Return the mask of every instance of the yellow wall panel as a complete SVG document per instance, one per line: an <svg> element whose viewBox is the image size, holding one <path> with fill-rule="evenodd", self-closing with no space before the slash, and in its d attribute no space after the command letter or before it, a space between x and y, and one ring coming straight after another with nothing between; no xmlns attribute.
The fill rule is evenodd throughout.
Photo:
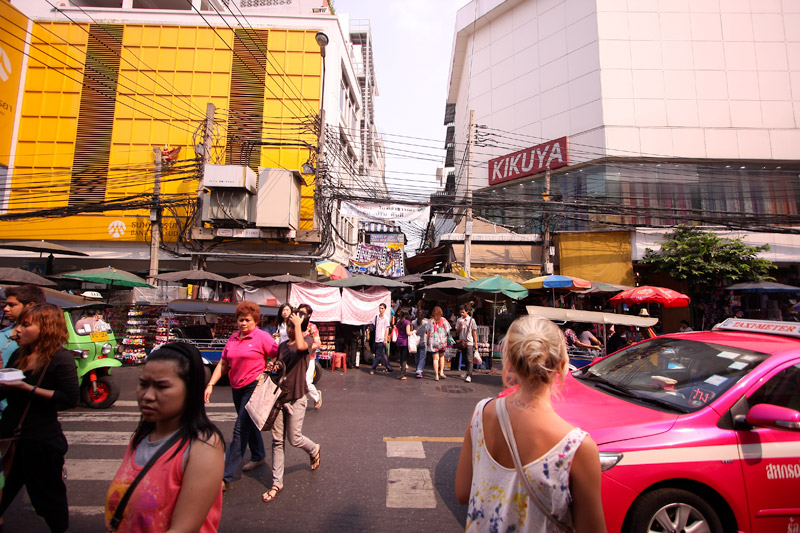
<svg viewBox="0 0 800 533"><path fill-rule="evenodd" d="M163 47L178 47L178 38L179 28L175 27L165 26L161 27L160 35L158 41L159 45Z"/></svg>
<svg viewBox="0 0 800 533"><path fill-rule="evenodd" d="M125 47L132 46L138 46L144 43L143 38L143 27L139 26L131 25L127 25L123 37L123 50L125 50Z"/></svg>

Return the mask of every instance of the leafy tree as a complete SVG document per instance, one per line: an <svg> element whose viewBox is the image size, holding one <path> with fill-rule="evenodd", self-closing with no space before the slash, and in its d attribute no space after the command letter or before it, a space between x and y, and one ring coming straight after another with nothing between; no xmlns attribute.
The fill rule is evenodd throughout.
<svg viewBox="0 0 800 533"><path fill-rule="evenodd" d="M667 273L674 279L687 282L690 288L689 292L695 295L706 295L715 287L732 283L749 281L774 280L769 275L770 271L775 268L771 261L758 257L757 253L769 250L769 245L751 246L738 239L733 240L721 238L714 233L683 225L666 235L667 239L658 252L648 248L641 263L652 265L656 270Z"/></svg>

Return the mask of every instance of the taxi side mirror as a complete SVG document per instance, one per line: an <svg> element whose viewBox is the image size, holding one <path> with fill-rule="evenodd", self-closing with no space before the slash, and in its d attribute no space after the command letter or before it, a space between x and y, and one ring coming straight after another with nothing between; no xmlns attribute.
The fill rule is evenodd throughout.
<svg viewBox="0 0 800 533"><path fill-rule="evenodd" d="M745 418L746 423L752 426L792 431L800 431L800 412L793 409L764 403L756 405L749 410Z"/></svg>

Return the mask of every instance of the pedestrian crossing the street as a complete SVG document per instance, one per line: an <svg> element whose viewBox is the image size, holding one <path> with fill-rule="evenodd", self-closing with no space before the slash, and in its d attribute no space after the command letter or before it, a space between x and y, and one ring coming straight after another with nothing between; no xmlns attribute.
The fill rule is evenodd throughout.
<svg viewBox="0 0 800 533"><path fill-rule="evenodd" d="M70 410L59 413L59 420L69 445L69 451L65 460L65 480L70 501L69 511L71 517L103 517L105 491L115 475L121 463L125 449L139 420L140 414L136 401L128 401L118 400L110 410ZM234 423L236 416L233 404L229 402L206 403L206 410L210 419L216 423ZM33 512L26 491L22 490L18 497L19 501L16 505L28 512ZM101 454L100 447L115 447L115 452ZM80 497L88 492L98 495L89 501ZM114 457L112 458L96 458L95 456ZM93 488L87 492L87 487ZM95 430L86 428L100 428Z"/></svg>

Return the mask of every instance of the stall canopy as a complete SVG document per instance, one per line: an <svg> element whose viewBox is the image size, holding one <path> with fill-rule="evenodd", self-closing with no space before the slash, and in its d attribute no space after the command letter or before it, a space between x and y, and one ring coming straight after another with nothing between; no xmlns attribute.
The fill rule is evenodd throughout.
<svg viewBox="0 0 800 533"><path fill-rule="evenodd" d="M658 318L610 313L538 306L525 306L528 314L549 319L555 321L577 322L614 325L624 325L640 327L651 327L658 322Z"/></svg>
<svg viewBox="0 0 800 533"><path fill-rule="evenodd" d="M366 288L363 292L347 288L342 289L341 321L343 324L356 325L362 325L371 323L377 314L380 303L384 303L388 308L391 304L391 294L389 290L379 287Z"/></svg>
<svg viewBox="0 0 800 533"><path fill-rule="evenodd" d="M312 318L314 322L337 322L341 321L342 313L342 299L339 288L327 286L309 282L292 284L289 302L294 306L304 303L310 305L313 310Z"/></svg>

